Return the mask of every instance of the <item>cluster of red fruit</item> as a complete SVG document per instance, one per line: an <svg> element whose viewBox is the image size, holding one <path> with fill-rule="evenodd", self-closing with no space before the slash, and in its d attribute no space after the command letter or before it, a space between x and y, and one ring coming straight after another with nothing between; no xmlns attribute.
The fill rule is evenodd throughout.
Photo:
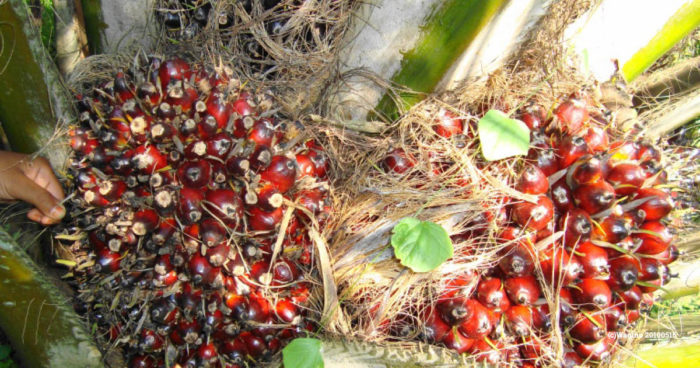
<svg viewBox="0 0 700 368"><path fill-rule="evenodd" d="M315 141L303 141L298 128L275 117L274 102L270 94L252 95L226 69L216 72L194 67L179 59L163 60L152 57L134 74L119 73L115 79L95 89L91 96L78 96L79 124L70 131L73 154L70 164L75 190L73 214L77 227L88 233L80 246L85 261L75 268L85 308L112 340L128 352L131 367L157 367L178 362L183 367L238 367L271 356L287 341L314 328L307 313L313 253L308 231L316 220L322 225L329 214L326 175L329 163L326 154ZM294 209L290 218L283 216L289 206ZM281 223L287 227L281 234Z"/></svg>
<svg viewBox="0 0 700 368"><path fill-rule="evenodd" d="M518 117L531 128L531 148L515 186L518 191L535 196L534 202L503 199L504 206L479 217L467 233L456 235L461 240L488 237L500 247L499 262L492 269L459 275L447 282L436 303L430 304L422 316L421 334L426 340L492 363L515 362L519 367L556 366L571 367L585 363L592 364L608 360L621 342L617 337L640 317L640 309L650 307L653 302L651 294L666 282L670 276L668 265L678 257L678 250L672 243L673 235L663 220L675 206L669 194L660 188L666 181L666 172L661 168L661 152L650 144L622 141L610 143L605 128L608 124L601 114L589 114L586 103L574 95L554 109L551 119L547 119L544 109L533 104L522 110ZM464 121L447 112L442 112L433 127L438 136L454 139L454 135L463 134ZM414 162L403 150L392 150L383 161L386 171L403 174L414 166ZM487 235L488 223L497 230L496 234ZM562 342L559 349L553 349L555 338Z"/></svg>

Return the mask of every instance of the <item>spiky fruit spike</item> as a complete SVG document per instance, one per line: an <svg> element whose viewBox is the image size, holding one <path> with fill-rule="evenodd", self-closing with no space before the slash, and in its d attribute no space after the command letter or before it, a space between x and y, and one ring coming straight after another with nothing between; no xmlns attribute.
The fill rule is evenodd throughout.
<svg viewBox="0 0 700 368"><path fill-rule="evenodd" d="M489 313L493 313L475 299L469 299L467 302L469 308L472 312L468 318L459 325L459 330L465 337L477 339L485 337L492 331L493 327Z"/></svg>
<svg viewBox="0 0 700 368"><path fill-rule="evenodd" d="M281 193L285 193L292 188L295 182L296 174L296 166L292 160L284 156L277 155L272 157L269 166L260 173L261 180L275 185Z"/></svg>
<svg viewBox="0 0 700 368"><path fill-rule="evenodd" d="M272 211L264 211L258 207L251 207L248 211L248 224L253 231L270 231L275 229L281 220L284 213L283 207L279 207Z"/></svg>
<svg viewBox="0 0 700 368"><path fill-rule="evenodd" d="M598 153L603 152L607 150L609 145L608 135L606 131L602 128L598 127L589 127L585 134L583 138L586 142L590 150L594 153Z"/></svg>
<svg viewBox="0 0 700 368"><path fill-rule="evenodd" d="M583 209L591 215L593 215L609 208L613 205L615 198L615 189L610 184L603 180L590 184L579 186L573 193L575 202L579 207Z"/></svg>
<svg viewBox="0 0 700 368"><path fill-rule="evenodd" d="M388 152L382 163L383 168L387 172L392 172L398 174L403 174L416 165L414 161L402 148L397 148Z"/></svg>
<svg viewBox="0 0 700 368"><path fill-rule="evenodd" d="M453 112L442 108L437 112L434 122L433 126L433 130L440 136L447 138L457 134L462 134L463 130L463 120L458 118Z"/></svg>
<svg viewBox="0 0 700 368"><path fill-rule="evenodd" d="M606 308L611 304L612 298L612 293L609 287L604 280L585 278L578 284L570 289L576 303L583 306L591 307Z"/></svg>
<svg viewBox="0 0 700 368"><path fill-rule="evenodd" d="M155 230L158 225L159 221L159 217L155 210L149 209L144 209L136 212L134 215L132 230L136 235L142 236Z"/></svg>
<svg viewBox="0 0 700 368"><path fill-rule="evenodd" d="M637 281L639 272L639 261L631 256L622 256L609 261L610 267L610 276L607 282L611 290L616 291L626 291L633 287Z"/></svg>
<svg viewBox="0 0 700 368"><path fill-rule="evenodd" d="M202 191L197 189L185 187L180 190L179 206L178 204L177 212L178 218L185 224L189 225L198 222L202 216L201 203L204 199Z"/></svg>
<svg viewBox="0 0 700 368"><path fill-rule="evenodd" d="M608 174L606 180L612 184L615 189L616 194L621 196L633 194L639 189L644 182L646 176L640 166L634 163L620 163L615 165Z"/></svg>
<svg viewBox="0 0 700 368"><path fill-rule="evenodd" d="M504 282L504 288L511 301L516 304L525 305L531 305L535 303L540 296L540 289L537 281L531 274L526 276L506 278Z"/></svg>
<svg viewBox="0 0 700 368"><path fill-rule="evenodd" d="M567 168L575 162L584 156L591 153L589 148L585 141L581 138L576 136L566 136L560 143L557 150L557 155L559 158L559 168Z"/></svg>
<svg viewBox="0 0 700 368"><path fill-rule="evenodd" d="M504 289L500 278L490 278L488 279L483 279L479 284L477 290L477 298L482 304L488 308L498 312L505 312L510 306L510 302Z"/></svg>
<svg viewBox="0 0 700 368"><path fill-rule="evenodd" d="M575 250L579 261L582 265L584 270L583 277L588 278L597 278L608 274L609 269L608 256L606 251L602 248L597 246L590 242L585 242L576 246Z"/></svg>
<svg viewBox="0 0 700 368"><path fill-rule="evenodd" d="M278 318L282 321L286 323L293 323L300 318L298 307L296 305L291 299L287 298L281 298L275 305L275 313Z"/></svg>
<svg viewBox="0 0 700 368"><path fill-rule="evenodd" d="M225 238L227 234L226 230L220 221L216 219L212 218L205 218L199 222L200 228L199 234L202 242L207 246L212 247L222 242Z"/></svg>
<svg viewBox="0 0 700 368"><path fill-rule="evenodd" d="M543 171L536 166L532 165L527 165L520 175L519 179L515 187L516 190L529 194L543 194L547 192L549 188L549 182Z"/></svg>
<svg viewBox="0 0 700 368"><path fill-rule="evenodd" d="M524 202L520 202L513 205L513 215L515 222L522 226L532 230L540 230L546 227L548 223L552 220L553 214L553 203L548 197L544 195L537 196L537 203Z"/></svg>
<svg viewBox="0 0 700 368"><path fill-rule="evenodd" d="M568 211L560 220L560 224L559 228L565 231L564 236L565 246L570 247L588 240L591 236L592 228L591 219L587 212L581 209L576 208Z"/></svg>
<svg viewBox="0 0 700 368"><path fill-rule="evenodd" d="M584 102L575 98L570 98L562 103L555 109L554 114L558 120L558 125L561 131L564 132L575 133L579 131L584 123L590 118Z"/></svg>
<svg viewBox="0 0 700 368"><path fill-rule="evenodd" d="M516 336L528 336L532 330L533 320L533 314L531 308L523 305L514 305L504 312L506 325L509 331Z"/></svg>
<svg viewBox="0 0 700 368"><path fill-rule="evenodd" d="M600 312L581 312L576 315L576 319L573 325L569 331L570 336L580 342L590 344L599 341L605 337L606 331L606 320L604 314Z"/></svg>
<svg viewBox="0 0 700 368"><path fill-rule="evenodd" d="M134 149L133 159L133 167L145 174L151 174L166 167L168 165L166 156L163 155L155 146L149 145L140 145Z"/></svg>
<svg viewBox="0 0 700 368"><path fill-rule="evenodd" d="M178 168L177 175L178 179L185 187L194 188L202 188L210 182L211 176L211 165L205 160L198 159L198 160L189 161L184 163Z"/></svg>
<svg viewBox="0 0 700 368"><path fill-rule="evenodd" d="M674 207L674 203L670 196L665 192L659 189L651 188L642 188L637 191L634 199L651 198L639 206L639 209L644 211L646 221L656 221L661 219L668 215Z"/></svg>
<svg viewBox="0 0 700 368"><path fill-rule="evenodd" d="M230 189L218 189L207 191L205 199L204 206L211 214L213 216L227 225L234 228L241 224L244 216L243 203L240 195Z"/></svg>
<svg viewBox="0 0 700 368"><path fill-rule="evenodd" d="M649 255L656 255L665 252L673 239L673 236L667 227L659 221L647 221L639 229L643 231L633 235L633 239L641 239L641 245L637 250L638 253Z"/></svg>

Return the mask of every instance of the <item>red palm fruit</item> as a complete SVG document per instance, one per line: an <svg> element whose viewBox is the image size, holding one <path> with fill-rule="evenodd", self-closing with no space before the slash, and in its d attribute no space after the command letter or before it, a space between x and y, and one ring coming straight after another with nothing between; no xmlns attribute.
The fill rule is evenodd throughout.
<svg viewBox="0 0 700 368"><path fill-rule="evenodd" d="M576 344L575 349L576 353L583 359L589 361L593 361L598 362L607 361L610 356L610 351L615 342L614 338L609 335L599 341L595 342L591 344Z"/></svg>
<svg viewBox="0 0 700 368"><path fill-rule="evenodd" d="M300 317L298 308L292 300L288 298L279 299L275 305L275 312L278 318L282 321L288 323L294 323L294 321L299 319Z"/></svg>
<svg viewBox="0 0 700 368"><path fill-rule="evenodd" d="M248 313L249 305L246 297L236 293L229 292L225 295L224 299L224 303L230 312L229 315L235 319L239 321L244 319L248 317Z"/></svg>
<svg viewBox="0 0 700 368"><path fill-rule="evenodd" d="M675 244L671 244L666 250L661 253L655 255L655 258L661 262L662 264L667 265L677 260L680 254L678 249Z"/></svg>
<svg viewBox="0 0 700 368"><path fill-rule="evenodd" d="M606 333L606 320L604 314L600 312L588 312L582 311L577 314L574 323L569 331L570 336L580 342L590 344L599 341L605 337Z"/></svg>
<svg viewBox="0 0 700 368"><path fill-rule="evenodd" d="M563 288L559 290L559 313L560 311L559 321L562 326L571 326L575 319L575 315L577 311L574 307L574 301L569 288Z"/></svg>
<svg viewBox="0 0 700 368"><path fill-rule="evenodd" d="M633 235L633 239L641 239L641 245L636 251L642 254L651 255L662 253L668 249L669 245L673 239L673 236L667 227L658 221L647 221L639 229L643 231Z"/></svg>
<svg viewBox="0 0 700 368"><path fill-rule="evenodd" d="M144 209L136 212L133 219L132 230L136 235L142 236L153 231L157 228L159 221L159 217L155 210L149 209Z"/></svg>
<svg viewBox="0 0 700 368"><path fill-rule="evenodd" d="M213 118L217 129L224 129L227 125L232 111L231 107L225 100L222 96L217 96L216 94L212 94L206 102L206 113L203 114L203 116L209 116Z"/></svg>
<svg viewBox="0 0 700 368"><path fill-rule="evenodd" d="M583 272L583 267L576 257L571 257L569 253L561 247L555 246L544 251L540 257L540 267L545 277L548 281L558 285L568 285L579 280Z"/></svg>
<svg viewBox="0 0 700 368"><path fill-rule="evenodd" d="M106 180L99 183L98 191L101 196L106 200L110 202L114 202L121 198L121 197L127 189L127 185L124 181L120 180Z"/></svg>
<svg viewBox="0 0 700 368"><path fill-rule="evenodd" d="M326 153L319 149L309 149L308 155L311 159L314 164L316 176L322 178L326 176L330 165L330 161Z"/></svg>
<svg viewBox="0 0 700 368"><path fill-rule="evenodd" d="M189 64L178 58L168 60L162 62L158 71L158 77L160 81L162 90L165 91L167 86L171 80L188 80L191 76L191 72Z"/></svg>
<svg viewBox="0 0 700 368"><path fill-rule="evenodd" d="M155 192L153 196L153 206L160 216L171 216L175 209L176 198L174 194L171 190L166 189L162 189Z"/></svg>
<svg viewBox="0 0 700 368"><path fill-rule="evenodd" d="M561 212L565 212L575 208L572 191L566 183L565 178L562 178L552 185L551 190L551 198L553 203L557 210Z"/></svg>
<svg viewBox="0 0 700 368"><path fill-rule="evenodd" d="M639 319L640 315L640 311L637 309L629 309L624 312L627 320L630 325L637 321Z"/></svg>
<svg viewBox="0 0 700 368"><path fill-rule="evenodd" d="M619 331L623 329L627 326L627 317L623 310L618 306L612 306L607 308L603 311L605 318L605 325L609 331Z"/></svg>
<svg viewBox="0 0 700 368"><path fill-rule="evenodd" d="M603 178L603 164L597 157L584 157L572 165L570 169L571 171L571 181L577 186L593 183Z"/></svg>
<svg viewBox="0 0 700 368"><path fill-rule="evenodd" d="M555 173L560 169L558 160L555 153L555 150L551 148L538 149L532 147L528 153L528 159L533 160L535 165L542 170L542 171L546 176L550 176Z"/></svg>
<svg viewBox="0 0 700 368"><path fill-rule="evenodd" d="M553 203L548 197L544 195L537 196L537 203L523 202L518 202L513 205L513 215L515 222L524 227L533 230L540 230L546 227L548 223L552 220L553 214Z"/></svg>
<svg viewBox="0 0 700 368"><path fill-rule="evenodd" d="M227 243L223 242L216 245L211 245L207 251L206 255L211 265L215 267L219 267L223 265L228 259L231 252L231 247Z"/></svg>
<svg viewBox="0 0 700 368"><path fill-rule="evenodd" d="M251 295L249 298L248 316L247 317L248 320L263 323L269 319L271 315L271 306L269 302L264 297L257 295Z"/></svg>
<svg viewBox="0 0 700 368"><path fill-rule="evenodd" d="M153 121L153 118L149 116L139 116L128 119L132 137L135 142L143 144L148 140L148 134L150 131L151 125Z"/></svg>
<svg viewBox="0 0 700 368"><path fill-rule="evenodd" d="M504 288L511 301L516 304L527 305L531 305L535 303L540 296L540 289L537 281L532 275L526 275L528 276L514 277L505 279L504 284Z"/></svg>
<svg viewBox="0 0 700 368"><path fill-rule="evenodd" d="M423 324L422 334L425 339L429 342L434 343L441 342L447 334L452 333L451 328L452 327L447 324L440 318L439 314L435 308L429 307L425 312L425 316Z"/></svg>
<svg viewBox="0 0 700 368"><path fill-rule="evenodd" d="M597 246L590 242L585 242L578 245L575 249L579 261L583 267L583 277L588 278L596 278L601 277L607 274L609 270L608 255L605 249Z"/></svg>
<svg viewBox="0 0 700 368"><path fill-rule="evenodd" d="M255 112L254 110L249 103L246 98L242 97L233 102L233 108L235 112L242 116L246 116L254 114Z"/></svg>
<svg viewBox="0 0 700 368"><path fill-rule="evenodd" d="M559 144L557 148L558 164L560 168L567 168L583 156L591 153L589 148L586 143L582 138L575 136L566 136Z"/></svg>
<svg viewBox="0 0 700 368"><path fill-rule="evenodd" d="M270 266L268 262L264 260L261 260L251 265L250 271L249 275L251 280L256 283L263 285L271 285L273 275L269 272Z"/></svg>
<svg viewBox="0 0 700 368"><path fill-rule="evenodd" d="M310 177L316 177L316 168L310 156L306 153L301 153L296 155L297 169L297 174L299 178L307 176Z"/></svg>
<svg viewBox="0 0 700 368"><path fill-rule="evenodd" d="M211 165L205 160L197 160L189 161L184 163L178 168L177 175L178 179L185 187L194 188L201 188L209 183L211 176Z"/></svg>
<svg viewBox="0 0 700 368"><path fill-rule="evenodd" d="M505 358L505 354L510 351L503 348L503 344L497 341L492 341L486 337L480 340L476 340L468 352L471 356L475 357L477 362L484 362L491 365L497 366L502 364Z"/></svg>
<svg viewBox="0 0 700 368"><path fill-rule="evenodd" d="M258 207L252 207L248 209L248 224L253 231L269 231L274 230L281 220L284 212L282 207L278 207L278 208L272 211L267 212Z"/></svg>
<svg viewBox="0 0 700 368"><path fill-rule="evenodd" d="M178 206L177 210L178 218L185 224L189 225L199 221L202 215L201 208L201 203L204 199L202 191L197 189L185 187L180 190L180 197L178 201Z"/></svg>
<svg viewBox="0 0 700 368"><path fill-rule="evenodd" d="M633 287L625 291L617 291L616 296L620 301L620 307L627 310L632 309L638 309L642 301L642 292L641 288L637 286L633 286Z"/></svg>
<svg viewBox="0 0 700 368"><path fill-rule="evenodd" d="M472 312L459 326L459 331L466 337L475 339L487 336L493 328L490 313L493 313L475 299L467 300L468 307Z"/></svg>
<svg viewBox="0 0 700 368"><path fill-rule="evenodd" d="M129 368L155 368L157 365L156 360L152 356L146 355L136 355L131 358L129 364Z"/></svg>
<svg viewBox="0 0 700 368"><path fill-rule="evenodd" d="M662 275L663 269L664 264L660 261L654 258L641 257L639 260L639 281L648 281L655 280L659 279Z"/></svg>
<svg viewBox="0 0 700 368"><path fill-rule="evenodd" d="M267 351L267 345L263 339L247 331L239 333L239 337L245 342L249 355L255 359L262 357Z"/></svg>
<svg viewBox="0 0 700 368"><path fill-rule="evenodd" d="M413 167L415 164L414 160L408 155L406 154L404 150L400 148L396 148L389 152L384 159L382 163L382 166L386 172L391 172L399 174L403 174Z"/></svg>
<svg viewBox="0 0 700 368"><path fill-rule="evenodd" d="M597 182L580 186L573 191L574 199L576 204L587 212L592 215L607 209L613 205L615 198L615 189L610 184L603 180Z"/></svg>
<svg viewBox="0 0 700 368"><path fill-rule="evenodd" d="M550 309L548 304L544 304L532 308L533 320L533 327L542 332L547 332L551 330L552 326Z"/></svg>
<svg viewBox="0 0 700 368"><path fill-rule="evenodd" d="M506 325L510 332L517 336L528 336L532 330L533 322L533 313L530 307L522 305L514 305L504 312Z"/></svg>
<svg viewBox="0 0 700 368"><path fill-rule="evenodd" d="M132 160L133 162L133 167L146 174L150 174L167 166L167 158L154 146L140 145L134 149Z"/></svg>
<svg viewBox="0 0 700 368"><path fill-rule="evenodd" d="M291 286L291 297L294 302L298 304L302 304L307 302L311 294L310 290L308 285L304 283L297 283ZM276 270L275 272L275 279L278 278Z"/></svg>
<svg viewBox="0 0 700 368"><path fill-rule="evenodd" d="M463 130L463 120L458 118L453 112L445 109L441 108L438 112L436 116L435 121L433 125L433 130L439 135L443 137L448 138L454 135L458 134L462 134Z"/></svg>
<svg viewBox="0 0 700 368"><path fill-rule="evenodd" d="M197 350L197 355L201 364L209 364L213 363L218 360L218 354L215 346L213 342L208 342L210 343L205 343L199 346Z"/></svg>
<svg viewBox="0 0 700 368"><path fill-rule="evenodd" d="M151 109L159 104L162 96L160 92L154 84L147 81L140 84L136 87L136 95L141 102L146 107L150 110Z"/></svg>
<svg viewBox="0 0 700 368"><path fill-rule="evenodd" d="M638 278L639 262L634 258L630 256L622 256L609 261L610 269L610 276L607 282L611 290L616 291L623 291L628 290L634 286Z"/></svg>
<svg viewBox="0 0 700 368"><path fill-rule="evenodd" d="M515 187L515 189L521 192L531 194L543 194L547 192L549 188L549 182L543 171L536 166L532 165L527 165L521 173L518 181Z"/></svg>
<svg viewBox="0 0 700 368"><path fill-rule="evenodd" d="M612 214L599 221L598 225L593 228L592 238L596 240L601 240L612 244L618 243L629 236L631 232L632 225L628 219L622 216Z"/></svg>
<svg viewBox="0 0 700 368"><path fill-rule="evenodd" d="M177 345L193 344L197 342L200 337L201 327L199 323L196 319L191 321L183 318L178 322L176 327L169 335L171 342Z"/></svg>
<svg viewBox="0 0 700 368"><path fill-rule="evenodd" d="M258 172L267 168L271 161L272 157L272 152L270 148L266 146L257 146L254 151L250 154L248 158L250 165L251 170Z"/></svg>
<svg viewBox="0 0 700 368"><path fill-rule="evenodd" d="M324 196L318 188L312 189L307 189L299 191L295 195L295 202L301 205L309 211L313 215L318 215L322 211L324 204ZM306 218L306 214L303 214L303 218Z"/></svg>
<svg viewBox="0 0 700 368"><path fill-rule="evenodd" d="M614 186L616 194L620 195L620 196L633 194L640 188L646 178L644 173L639 165L632 163L620 163L615 165L608 174L606 180Z"/></svg>
<svg viewBox="0 0 700 368"><path fill-rule="evenodd" d="M656 147L650 144L640 144L638 152L638 160L643 161L652 160L657 162L661 160L661 151Z"/></svg>
<svg viewBox="0 0 700 368"><path fill-rule="evenodd" d="M590 216L583 210L576 208L575 209L569 210L567 214L560 219L560 224L559 228L565 230L564 239L566 247L571 247L578 243L586 242L590 237L592 229L591 220Z"/></svg>
<svg viewBox="0 0 700 368"><path fill-rule="evenodd" d="M272 285L277 286L281 285L288 284L298 279L300 274L298 269L296 265L292 262L288 260L284 259L280 259L273 265L272 270Z"/></svg>
<svg viewBox="0 0 700 368"><path fill-rule="evenodd" d="M95 266L96 271L104 273L112 273L116 272L120 269L121 259L121 254L119 253L110 251L109 248L103 247L105 248L100 247L99 249L96 249L96 253Z"/></svg>
<svg viewBox="0 0 700 368"><path fill-rule="evenodd" d="M273 184L267 183L261 183L261 185L258 189L255 195L255 205L266 211L272 211L280 207L283 203L283 197L277 188ZM251 201L246 195L246 201L249 205Z"/></svg>
<svg viewBox="0 0 700 368"><path fill-rule="evenodd" d="M670 276L668 270L668 266L663 266L661 277L655 280L645 281L643 285L640 283L638 286L641 292L645 294L652 293L658 290L666 283L667 283Z"/></svg>
<svg viewBox="0 0 700 368"><path fill-rule="evenodd" d="M266 146L271 147L273 144L273 139L275 135L275 129L272 120L269 118L262 118L255 121L252 127L248 132L247 139L253 142L258 146Z"/></svg>
<svg viewBox="0 0 700 368"><path fill-rule="evenodd" d="M510 306L510 302L502 285L501 279L497 278L489 278L487 279L482 279L477 288L477 298L482 304L488 308L498 312L505 312Z"/></svg>
<svg viewBox="0 0 700 368"><path fill-rule="evenodd" d="M576 303L583 306L590 307L597 307L604 308L610 305L612 300L612 293L607 283L603 280L584 278L579 284L571 288L571 293Z"/></svg>
<svg viewBox="0 0 700 368"><path fill-rule="evenodd" d="M584 123L590 118L584 102L575 98L571 98L561 103L554 111L554 115L558 120L558 125L561 131L564 132L575 133L579 131Z"/></svg>
<svg viewBox="0 0 700 368"><path fill-rule="evenodd" d="M607 150L609 145L608 135L606 131L602 128L598 127L589 127L585 134L583 138L586 142L592 152L595 153L603 152Z"/></svg>
<svg viewBox="0 0 700 368"><path fill-rule="evenodd" d="M215 217L222 221L227 225L234 228L240 223L244 215L243 203L239 195L231 189L218 189L214 190L211 190L206 193L204 205L207 210Z"/></svg>
<svg viewBox="0 0 700 368"><path fill-rule="evenodd" d="M450 299L455 297L470 296L479 278L477 274L473 271L468 271L453 276L453 277L445 281L438 299L439 301Z"/></svg>
<svg viewBox="0 0 700 368"><path fill-rule="evenodd" d="M248 355L248 349L246 344L241 337L231 339L227 339L220 345L219 352L227 358L228 360L237 364L242 364L246 358L246 355Z"/></svg>
<svg viewBox="0 0 700 368"><path fill-rule="evenodd" d="M231 137L226 133L219 133L210 138L205 142L206 148L206 154L215 157L222 159L225 159L233 146L233 141Z"/></svg>
<svg viewBox="0 0 700 368"><path fill-rule="evenodd" d="M631 161L639 159L639 147L638 143L634 142L624 141L618 141L614 142L610 145L610 153L612 153L611 160L616 162L623 161Z"/></svg>
<svg viewBox="0 0 700 368"><path fill-rule="evenodd" d="M437 309L443 321L452 326L457 326L466 320L473 312L470 305L466 302L470 299L467 297L461 296L457 296L452 298L439 301L437 305Z"/></svg>
<svg viewBox="0 0 700 368"><path fill-rule="evenodd" d="M207 258L198 253L192 255L188 263L188 266L192 279L195 283L212 284L220 274L221 271L219 267L215 267L211 264Z"/></svg>
<svg viewBox="0 0 700 368"><path fill-rule="evenodd" d="M177 223L175 219L171 217L167 218L162 218L157 228L152 235L151 238L157 245L161 245L170 239L177 229Z"/></svg>
<svg viewBox="0 0 700 368"><path fill-rule="evenodd" d="M286 193L294 184L296 176L296 168L294 161L284 156L273 156L268 167L260 173L262 181L268 182L276 186L281 193Z"/></svg>
<svg viewBox="0 0 700 368"><path fill-rule="evenodd" d="M474 344L475 340L468 338L461 334L457 328L454 328L446 333L442 341L448 349L455 350L458 354L462 354L468 351Z"/></svg>
<svg viewBox="0 0 700 368"><path fill-rule="evenodd" d="M234 176L241 177L245 176L245 175L250 169L250 162L246 157L233 156L227 160L225 165L228 173Z"/></svg>
<svg viewBox="0 0 700 368"><path fill-rule="evenodd" d="M162 337L158 335L155 331L148 329L142 329L139 337L139 341L138 345L140 350L146 352L151 352L160 350L163 346L164 342Z"/></svg>
<svg viewBox="0 0 700 368"><path fill-rule="evenodd" d="M534 104L530 104L519 113L518 119L524 122L528 126L531 131L539 129L544 127L545 125L546 112L542 106Z"/></svg>
<svg viewBox="0 0 700 368"><path fill-rule="evenodd" d="M505 254L499 259L499 268L508 276L522 276L531 274L534 269L533 257L534 253L532 249L532 245L527 245L522 243L518 243L505 248Z"/></svg>
<svg viewBox="0 0 700 368"><path fill-rule="evenodd" d="M644 211L646 221L655 221L664 218L673 209L674 204L670 196L665 192L661 190L652 188L642 188L637 191L635 199L650 198L650 199L639 206L639 209Z"/></svg>

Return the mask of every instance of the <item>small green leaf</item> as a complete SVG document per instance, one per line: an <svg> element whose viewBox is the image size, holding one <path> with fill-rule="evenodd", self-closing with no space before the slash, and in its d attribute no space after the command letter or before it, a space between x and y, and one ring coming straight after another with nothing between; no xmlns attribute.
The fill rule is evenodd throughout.
<svg viewBox="0 0 700 368"><path fill-rule="evenodd" d="M448 234L442 226L428 221L423 221L413 218L405 218L394 227L391 242L396 256L403 265L410 268L415 272L425 272L432 271L453 255L453 246Z"/></svg>
<svg viewBox="0 0 700 368"><path fill-rule="evenodd" d="M8 358L9 358L10 354L12 350L10 346L8 345L0 345L0 361L2 361Z"/></svg>
<svg viewBox="0 0 700 368"><path fill-rule="evenodd" d="M324 366L323 358L321 354L321 341L314 338L296 338L283 349L283 363L285 368L323 368Z"/></svg>
<svg viewBox="0 0 700 368"><path fill-rule="evenodd" d="M478 121L478 131L482 152L486 160L493 161L517 155L526 155L529 149L530 141L530 131L526 124L519 120L515 119L511 119L505 114L498 110L490 110Z"/></svg>

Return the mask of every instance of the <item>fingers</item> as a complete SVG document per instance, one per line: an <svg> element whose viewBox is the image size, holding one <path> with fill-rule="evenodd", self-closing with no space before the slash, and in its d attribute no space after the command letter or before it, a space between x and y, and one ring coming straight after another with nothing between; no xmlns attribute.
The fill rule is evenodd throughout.
<svg viewBox="0 0 700 368"><path fill-rule="evenodd" d="M45 225L55 223L65 216L65 208L61 205L59 200L52 195L49 191L40 186L28 177L24 175L17 175L12 182L8 184L8 188L9 194L15 198L25 201L35 206L39 213L29 211L28 216L31 220L39 222Z"/></svg>
<svg viewBox="0 0 700 368"><path fill-rule="evenodd" d="M44 188L55 198L61 202L65 197L65 194L48 161L42 157L40 157L32 162L35 173L24 172L40 186Z"/></svg>

